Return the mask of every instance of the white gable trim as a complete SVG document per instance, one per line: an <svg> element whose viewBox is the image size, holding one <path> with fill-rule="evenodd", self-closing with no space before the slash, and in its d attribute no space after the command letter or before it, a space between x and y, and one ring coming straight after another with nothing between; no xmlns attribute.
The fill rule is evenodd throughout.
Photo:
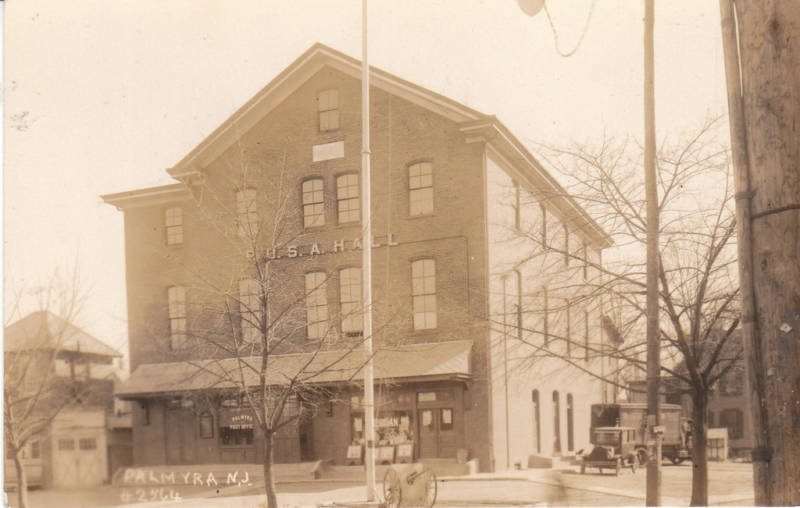
<svg viewBox="0 0 800 508"><path fill-rule="evenodd" d="M360 80L361 76L361 62L325 46L317 44L299 58L230 117L172 168L167 171L174 177L180 179L201 172L234 143L320 70L327 66ZM482 114L428 90L405 81L384 71L372 67L370 73L370 85L413 103L456 122L472 121L482 118Z"/></svg>

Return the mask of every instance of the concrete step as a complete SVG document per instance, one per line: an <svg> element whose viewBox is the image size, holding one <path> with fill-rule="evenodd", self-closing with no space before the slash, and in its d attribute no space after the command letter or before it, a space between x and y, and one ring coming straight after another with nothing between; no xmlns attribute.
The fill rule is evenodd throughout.
<svg viewBox="0 0 800 508"><path fill-rule="evenodd" d="M572 466L580 464L580 459L577 455L571 454L569 455L553 456L531 455L528 457L527 468L532 469L567 469L572 467Z"/></svg>

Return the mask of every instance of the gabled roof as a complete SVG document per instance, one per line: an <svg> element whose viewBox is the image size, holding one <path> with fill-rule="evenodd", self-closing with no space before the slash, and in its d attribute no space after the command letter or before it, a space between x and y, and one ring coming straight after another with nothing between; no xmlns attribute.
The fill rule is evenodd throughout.
<svg viewBox="0 0 800 508"><path fill-rule="evenodd" d="M605 248L612 244L611 238L566 192L525 147L495 116L482 113L444 96L370 65L370 86L394 95L458 123L468 142L483 141L492 153L507 161L513 175L520 183L549 196L548 202L562 218L583 229L590 237L594 246ZM193 177L202 175L204 170L242 136L324 67L330 67L356 79L361 79L361 61L317 42L299 57L227 119L167 172L176 179L191 182ZM105 201L121 209L129 207L153 203L155 199L186 197L190 196L187 190L176 187L164 186L102 196Z"/></svg>
<svg viewBox="0 0 800 508"><path fill-rule="evenodd" d="M374 377L380 380L421 380L466 379L470 378L470 354L473 341L465 340L435 342L384 348L376 351L374 358ZM125 398L156 396L160 394L212 389L229 389L239 386L228 380L238 377L239 365L234 357L220 360L203 360L139 365L130 377L115 388L115 396ZM276 386L282 385L299 373L304 383L325 384L356 382L363 380L364 353L361 348L348 351L330 351L270 356L267 383ZM258 386L261 356L240 359L247 365L240 368L248 386Z"/></svg>
<svg viewBox="0 0 800 508"><path fill-rule="evenodd" d="M173 167L167 170L171 176L181 179L199 172L214 160L246 132L322 68L327 66L361 80L361 61L317 42L293 62L283 71L249 100ZM453 100L414 84L370 65L370 86L383 90L460 123L485 118L483 114Z"/></svg>
<svg viewBox="0 0 800 508"><path fill-rule="evenodd" d="M58 350L112 357L122 357L121 353L89 334L58 316L48 311L39 311L30 314L6 327L4 331L4 349L5 353L14 352L27 352L37 350Z"/></svg>

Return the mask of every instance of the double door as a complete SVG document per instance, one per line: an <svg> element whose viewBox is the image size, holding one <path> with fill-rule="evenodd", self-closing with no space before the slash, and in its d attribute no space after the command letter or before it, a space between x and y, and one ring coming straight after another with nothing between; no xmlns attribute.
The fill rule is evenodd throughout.
<svg viewBox="0 0 800 508"><path fill-rule="evenodd" d="M456 457L457 444L455 418L455 410L451 407L446 408L419 408L418 412L419 458L452 458Z"/></svg>

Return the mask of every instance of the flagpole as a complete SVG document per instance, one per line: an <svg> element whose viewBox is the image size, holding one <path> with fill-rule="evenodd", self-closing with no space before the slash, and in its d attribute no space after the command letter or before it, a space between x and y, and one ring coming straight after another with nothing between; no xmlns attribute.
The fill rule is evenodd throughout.
<svg viewBox="0 0 800 508"><path fill-rule="evenodd" d="M364 306L363 319L364 349L365 358L364 381L365 445L365 453L367 501L375 501L376 493L375 462L374 390L372 327L372 244L371 221L371 186L369 116L369 70L367 46L367 0L362 0L362 171L361 186L363 198L362 217L363 228L362 255L362 289Z"/></svg>

